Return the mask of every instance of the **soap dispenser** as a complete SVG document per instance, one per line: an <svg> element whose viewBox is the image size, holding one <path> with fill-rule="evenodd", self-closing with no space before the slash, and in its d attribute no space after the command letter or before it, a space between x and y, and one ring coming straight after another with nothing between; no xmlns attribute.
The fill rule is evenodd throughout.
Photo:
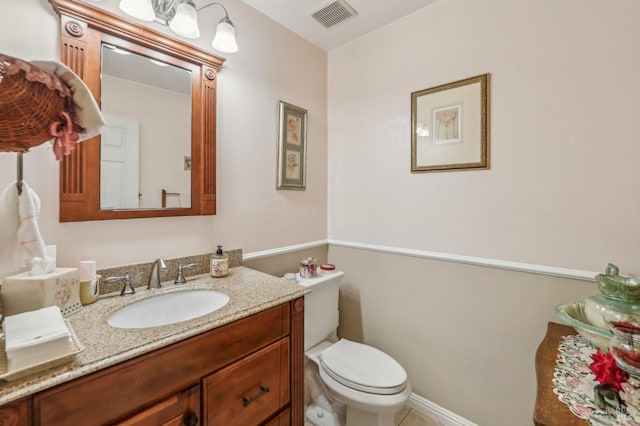
<svg viewBox="0 0 640 426"><path fill-rule="evenodd" d="M225 277L228 273L228 254L224 253L221 245L218 245L216 253L211 256L211 277Z"/></svg>

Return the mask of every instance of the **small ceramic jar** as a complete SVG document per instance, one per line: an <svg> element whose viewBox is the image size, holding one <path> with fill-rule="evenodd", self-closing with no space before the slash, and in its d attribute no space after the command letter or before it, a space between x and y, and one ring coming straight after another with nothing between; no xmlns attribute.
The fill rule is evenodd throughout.
<svg viewBox="0 0 640 426"><path fill-rule="evenodd" d="M285 273L283 277L284 279L290 282L296 283L297 282L297 278L296 273L292 272L287 272L289 273Z"/></svg>
<svg viewBox="0 0 640 426"><path fill-rule="evenodd" d="M331 273L335 272L335 265L331 264L322 264L320 267L321 272L325 274Z"/></svg>

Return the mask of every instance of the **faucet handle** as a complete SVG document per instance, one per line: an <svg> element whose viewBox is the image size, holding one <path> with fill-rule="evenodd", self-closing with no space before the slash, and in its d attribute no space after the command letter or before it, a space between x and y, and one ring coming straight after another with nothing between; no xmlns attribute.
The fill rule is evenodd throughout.
<svg viewBox="0 0 640 426"><path fill-rule="evenodd" d="M117 276L109 277L101 281L105 283L111 283L120 281L124 279L124 285L121 291L120 295L122 296L126 295L135 294L135 290L132 285L131 275L126 272L124 276Z"/></svg>
<svg viewBox="0 0 640 426"><path fill-rule="evenodd" d="M186 282L186 278L184 277L183 270L187 269L191 269L197 266L197 264L195 263L190 263L192 264L182 265L181 264L178 266L178 270L176 279L174 280L174 284L185 284Z"/></svg>

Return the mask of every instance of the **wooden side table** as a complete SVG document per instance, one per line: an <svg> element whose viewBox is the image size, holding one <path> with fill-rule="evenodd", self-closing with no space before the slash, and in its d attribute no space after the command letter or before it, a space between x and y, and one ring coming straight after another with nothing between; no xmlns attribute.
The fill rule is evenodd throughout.
<svg viewBox="0 0 640 426"><path fill-rule="evenodd" d="M565 404L559 401L558 397L553 393L552 386L552 381L557 355L557 349L562 336L578 334L572 327L552 322L548 322L547 333L537 349L535 363L537 382L537 394L533 417L534 424L537 426L583 426L587 425L586 420L581 419L573 415Z"/></svg>

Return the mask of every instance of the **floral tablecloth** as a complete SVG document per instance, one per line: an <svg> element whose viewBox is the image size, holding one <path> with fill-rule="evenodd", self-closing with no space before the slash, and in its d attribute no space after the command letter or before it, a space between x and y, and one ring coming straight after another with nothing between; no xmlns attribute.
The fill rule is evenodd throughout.
<svg viewBox="0 0 640 426"><path fill-rule="evenodd" d="M594 376L589 367L592 362L591 355L597 351L588 340L578 335L564 336L559 345L553 381L553 391L558 397L560 401L567 405L570 411L578 417L586 420L590 426L640 426L629 414L626 406L622 405L620 409L610 409L606 411L597 406L595 400L594 389L597 384ZM636 390L627 389L629 393L628 397L636 397ZM620 396L626 397L623 391Z"/></svg>

